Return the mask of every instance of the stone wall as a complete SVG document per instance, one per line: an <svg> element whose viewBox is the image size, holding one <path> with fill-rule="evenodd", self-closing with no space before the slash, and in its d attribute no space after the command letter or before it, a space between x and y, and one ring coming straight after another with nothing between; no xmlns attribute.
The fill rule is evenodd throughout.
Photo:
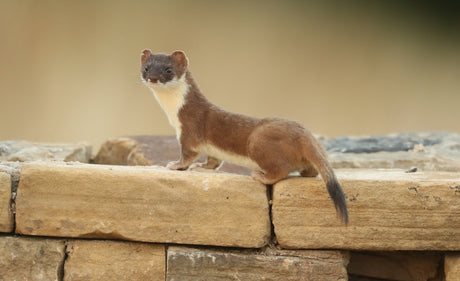
<svg viewBox="0 0 460 281"><path fill-rule="evenodd" d="M125 166L81 163L86 162L129 164L128 158L146 161L174 157L171 148L164 158L157 152L157 157L145 153L148 142L168 143L168 138L151 138L142 145L134 137L110 140L110 150L104 145L94 160L90 160L89 146L85 144L55 146L67 149L53 149L52 145L24 144L9 154L0 146L0 194L0 280L369 280L418 280L445 281L460 280L460 170L455 171L456 161L446 170L408 172L404 169L337 169L337 175L347 196L350 218L348 228L341 224L321 179L293 177L271 186L265 186L246 176L247 170L226 166L234 173L216 172L199 169L192 171L171 171L158 166ZM12 161L11 153L21 155L21 149L41 151L37 158L30 152L24 162ZM9 142L8 147L13 147L15 142Z"/></svg>

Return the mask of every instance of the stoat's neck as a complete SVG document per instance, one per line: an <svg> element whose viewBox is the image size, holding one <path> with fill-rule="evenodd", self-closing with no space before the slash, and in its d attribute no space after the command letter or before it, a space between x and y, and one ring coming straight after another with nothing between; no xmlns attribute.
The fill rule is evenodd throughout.
<svg viewBox="0 0 460 281"><path fill-rule="evenodd" d="M162 108L166 114L170 123L174 128L176 132L176 136L179 140L181 133L182 125L179 119L178 114L185 102L185 97L188 91L190 86L185 73L179 78L175 78L165 84L159 84L161 83L154 84L147 82L148 87L151 89L155 97Z"/></svg>

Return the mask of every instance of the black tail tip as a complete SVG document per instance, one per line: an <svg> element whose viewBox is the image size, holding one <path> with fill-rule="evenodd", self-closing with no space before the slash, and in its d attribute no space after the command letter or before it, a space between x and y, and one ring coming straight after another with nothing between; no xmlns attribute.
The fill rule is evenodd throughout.
<svg viewBox="0 0 460 281"><path fill-rule="evenodd" d="M348 212L346 208L346 205L344 210L340 209L339 210L336 206L336 210L338 214L338 215L341 220L345 225L346 226L348 226L349 221Z"/></svg>
<svg viewBox="0 0 460 281"><path fill-rule="evenodd" d="M337 180L333 180L326 183L327 189L330 196L334 203L336 211L338 216L345 225L346 226L348 226L349 220L347 206L345 196L342 189L340 184Z"/></svg>

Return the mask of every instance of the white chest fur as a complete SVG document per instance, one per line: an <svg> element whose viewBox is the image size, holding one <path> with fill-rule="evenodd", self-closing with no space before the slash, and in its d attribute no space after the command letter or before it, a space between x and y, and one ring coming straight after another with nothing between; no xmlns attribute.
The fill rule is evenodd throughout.
<svg viewBox="0 0 460 281"><path fill-rule="evenodd" d="M151 89L156 99L166 114L170 123L174 128L176 132L176 136L178 139L180 138L182 125L179 119L178 115L179 111L184 104L185 100L185 96L188 92L189 86L186 80L185 73L181 78L177 79L177 77L170 81L164 84L158 83L154 83L146 82L147 86Z"/></svg>

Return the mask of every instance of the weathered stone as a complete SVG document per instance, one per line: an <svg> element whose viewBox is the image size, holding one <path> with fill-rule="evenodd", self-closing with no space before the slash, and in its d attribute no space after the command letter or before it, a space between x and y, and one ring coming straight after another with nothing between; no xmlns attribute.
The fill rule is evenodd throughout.
<svg viewBox="0 0 460 281"><path fill-rule="evenodd" d="M265 186L246 176L174 171L158 167L133 167L90 165L41 165L25 164L22 169L16 204L16 231L20 234L71 237L106 238L165 243L177 243L260 248L266 244L270 236L270 226L268 202Z"/></svg>
<svg viewBox="0 0 460 281"><path fill-rule="evenodd" d="M125 137L120 138L112 138L103 143L98 153L94 159L93 158L93 163L97 164L118 165L128 165L128 158L132 151L139 146L138 142L134 139ZM149 163L145 165L150 165Z"/></svg>
<svg viewBox="0 0 460 281"><path fill-rule="evenodd" d="M126 242L104 241L88 241L76 240L68 242L67 247L68 257L65 264L64 273L64 281L80 281L101 280L108 281L112 280L116 281L125 280L165 280L165 247L162 245L157 245L142 243Z"/></svg>
<svg viewBox="0 0 460 281"><path fill-rule="evenodd" d="M131 136L127 137L123 137L110 139L104 143L94 160L95 164L127 165L134 166L140 165L145 166L155 165L164 166L171 161L179 160L180 154L180 148L177 140L175 136ZM250 174L250 169L229 163L224 163L219 169L219 171L248 175ZM196 162L204 162L206 158L200 157Z"/></svg>
<svg viewBox="0 0 460 281"><path fill-rule="evenodd" d="M445 276L445 281L459 281L460 279L460 253L456 252L458 253L447 253L445 256L445 262L444 266Z"/></svg>
<svg viewBox="0 0 460 281"><path fill-rule="evenodd" d="M412 167L416 167L420 170L429 171L445 171L460 172L460 134L449 133L423 132L418 133L404 133L392 135L384 137L360 137L329 139L322 141L328 149L329 159L334 168L395 168L407 170ZM418 144L422 144L424 149L416 149Z"/></svg>
<svg viewBox="0 0 460 281"><path fill-rule="evenodd" d="M41 281L62 280L62 268L65 254L64 252L65 246L63 241L49 239L33 238L35 239L12 237L0 237L0 280L33 280Z"/></svg>
<svg viewBox="0 0 460 281"><path fill-rule="evenodd" d="M26 162L40 160L66 161L67 162L76 161L84 163L88 163L91 156L91 146L85 143L67 144L56 144L38 143L23 141L5 141L0 143L0 161L11 161Z"/></svg>
<svg viewBox="0 0 460 281"><path fill-rule="evenodd" d="M406 173L401 170L344 170L336 172L346 194L350 220L348 227L344 226L336 216L335 210L321 178L290 178L274 185L272 214L275 233L279 243L284 248L317 248L379 250L460 250L460 173L426 172Z"/></svg>
<svg viewBox="0 0 460 281"><path fill-rule="evenodd" d="M169 247L167 254L167 281L186 280L287 280L347 280L347 275L346 266L348 262L348 255L337 251L279 251L271 252L239 251L237 250L229 251L209 249L197 249L182 247Z"/></svg>
<svg viewBox="0 0 460 281"><path fill-rule="evenodd" d="M426 281L430 279L436 277L441 260L441 255L437 254L413 252L406 253L402 252L352 252L348 269L348 273L356 275L383 279L403 281Z"/></svg>
<svg viewBox="0 0 460 281"><path fill-rule="evenodd" d="M407 133L403 133L393 134L386 136L351 137L343 137L327 139L322 140L326 150L333 152L352 153L374 153L384 151L388 152L405 151L413 150L415 146L420 144L424 146L432 146L441 143L445 137L449 135L449 133L443 132L411 132Z"/></svg>
<svg viewBox="0 0 460 281"><path fill-rule="evenodd" d="M9 174L2 172L0 172L0 232L12 232L14 225L14 220L10 205L11 197L11 179Z"/></svg>

